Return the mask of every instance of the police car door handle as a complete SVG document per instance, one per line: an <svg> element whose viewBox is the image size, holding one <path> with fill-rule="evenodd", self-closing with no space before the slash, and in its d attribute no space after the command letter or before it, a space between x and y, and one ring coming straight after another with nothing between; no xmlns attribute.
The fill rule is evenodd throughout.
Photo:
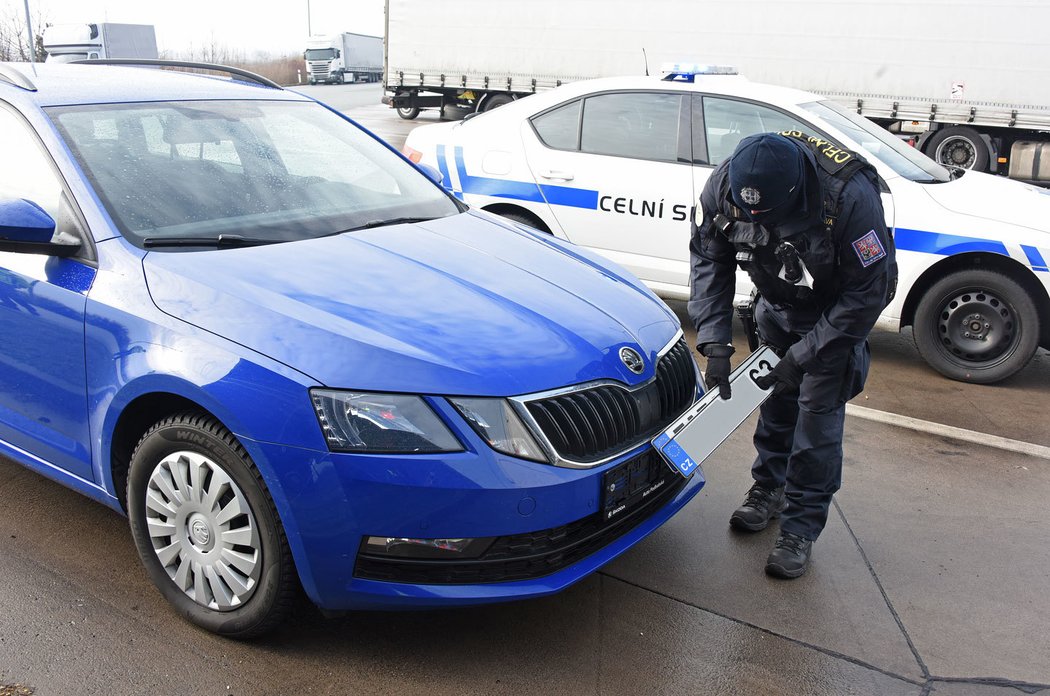
<svg viewBox="0 0 1050 696"><path fill-rule="evenodd" d="M538 173L543 178L553 180L570 181L574 179L574 175L568 172L553 170L545 170Z"/></svg>

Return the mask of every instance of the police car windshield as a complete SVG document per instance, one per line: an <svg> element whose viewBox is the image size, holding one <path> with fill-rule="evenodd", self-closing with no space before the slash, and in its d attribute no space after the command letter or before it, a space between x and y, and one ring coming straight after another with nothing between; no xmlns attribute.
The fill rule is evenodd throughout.
<svg viewBox="0 0 1050 696"><path fill-rule="evenodd" d="M950 172L946 169L871 121L830 101L820 101L799 105L805 110L818 117L842 133L902 177L921 183L942 183L952 180Z"/></svg>
<svg viewBox="0 0 1050 696"><path fill-rule="evenodd" d="M386 221L446 217L462 210L451 196L368 134L317 104L299 101L210 101L133 103L54 107L47 110L123 236L142 247L147 239L166 242L152 247L169 251L187 248L178 239L251 239L261 243L285 242L325 236Z"/></svg>

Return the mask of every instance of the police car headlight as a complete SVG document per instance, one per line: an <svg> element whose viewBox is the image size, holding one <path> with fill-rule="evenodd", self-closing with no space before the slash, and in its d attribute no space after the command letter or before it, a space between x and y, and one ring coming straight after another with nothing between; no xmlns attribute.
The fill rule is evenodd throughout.
<svg viewBox="0 0 1050 696"><path fill-rule="evenodd" d="M427 403L420 396L314 389L309 393L329 449L334 452L423 454L462 451L462 445Z"/></svg>
<svg viewBox="0 0 1050 696"><path fill-rule="evenodd" d="M497 451L517 457L548 463L549 459L527 427L507 400L496 398L450 398L449 400L472 427L491 447Z"/></svg>

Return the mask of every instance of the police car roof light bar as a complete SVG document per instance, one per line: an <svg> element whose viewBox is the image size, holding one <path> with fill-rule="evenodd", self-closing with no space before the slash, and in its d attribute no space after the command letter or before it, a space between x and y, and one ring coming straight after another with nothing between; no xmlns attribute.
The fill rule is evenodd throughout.
<svg viewBox="0 0 1050 696"><path fill-rule="evenodd" d="M699 75L739 75L735 67L693 63L664 63L660 70L664 75L661 80L672 81L678 80L680 81L693 82L695 77Z"/></svg>

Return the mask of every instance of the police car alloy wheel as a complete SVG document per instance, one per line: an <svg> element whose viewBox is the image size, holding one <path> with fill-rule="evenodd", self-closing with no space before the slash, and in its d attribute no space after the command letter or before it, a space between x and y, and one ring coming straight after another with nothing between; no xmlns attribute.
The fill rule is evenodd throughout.
<svg viewBox="0 0 1050 696"><path fill-rule="evenodd" d="M132 456L128 482L128 515L139 555L157 588L185 618L213 632L242 639L268 632L284 618L298 596L298 582L284 532L259 473L232 434L211 417L189 411L158 422L141 439Z"/></svg>
<svg viewBox="0 0 1050 696"><path fill-rule="evenodd" d="M1039 315L1030 294L1017 282L1000 272L982 269L955 272L938 281L925 293L916 310L914 326L915 342L922 357L941 374L956 380L984 384L997 382L1011 376L1027 364L1038 347Z"/></svg>

